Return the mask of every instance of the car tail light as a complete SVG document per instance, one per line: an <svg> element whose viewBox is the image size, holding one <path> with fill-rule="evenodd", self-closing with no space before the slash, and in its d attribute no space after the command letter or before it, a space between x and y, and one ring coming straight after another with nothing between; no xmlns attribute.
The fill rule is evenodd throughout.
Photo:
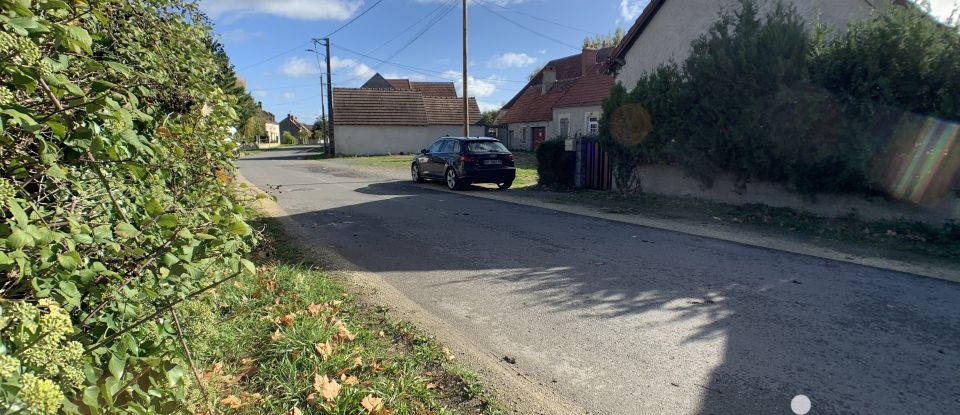
<svg viewBox="0 0 960 415"><path fill-rule="evenodd" d="M468 155L463 155L460 157L460 161L466 164L469 163L473 163L478 160L477 159Z"/></svg>
<svg viewBox="0 0 960 415"><path fill-rule="evenodd" d="M507 154L506 156L506 160L510 161L514 161L514 156L511 154Z"/></svg>

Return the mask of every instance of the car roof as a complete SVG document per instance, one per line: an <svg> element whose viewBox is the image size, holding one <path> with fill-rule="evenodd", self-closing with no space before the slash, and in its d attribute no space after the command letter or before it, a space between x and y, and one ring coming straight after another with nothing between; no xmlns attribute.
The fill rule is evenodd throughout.
<svg viewBox="0 0 960 415"><path fill-rule="evenodd" d="M451 137L447 136L449 137L441 137L438 139L451 139L465 141L465 140L478 141L499 141L498 139L490 137Z"/></svg>

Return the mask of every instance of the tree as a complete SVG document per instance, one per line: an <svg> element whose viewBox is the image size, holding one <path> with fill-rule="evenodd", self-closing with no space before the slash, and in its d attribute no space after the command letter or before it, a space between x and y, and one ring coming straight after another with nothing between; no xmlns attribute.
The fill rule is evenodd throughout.
<svg viewBox="0 0 960 415"><path fill-rule="evenodd" d="M300 130L298 134L299 142L301 144L306 144L309 140L311 138L312 134L310 130L304 128Z"/></svg>
<svg viewBox="0 0 960 415"><path fill-rule="evenodd" d="M296 144L297 140L297 138L292 135L289 131L284 131L282 137L282 144L288 145L295 144Z"/></svg>
<svg viewBox="0 0 960 415"><path fill-rule="evenodd" d="M608 35L599 34L585 37L583 41L583 47L587 47L597 49L617 46L622 39L625 33L621 27L617 27L613 34L606 34Z"/></svg>
<svg viewBox="0 0 960 415"><path fill-rule="evenodd" d="M483 125L488 127L497 125L496 120L501 110L491 110L483 113L480 122Z"/></svg>

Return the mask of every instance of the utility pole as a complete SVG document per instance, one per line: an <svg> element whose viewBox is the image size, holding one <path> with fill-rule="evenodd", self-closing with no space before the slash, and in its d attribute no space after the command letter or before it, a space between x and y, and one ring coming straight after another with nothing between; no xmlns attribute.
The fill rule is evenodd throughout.
<svg viewBox="0 0 960 415"><path fill-rule="evenodd" d="M462 0L463 38L463 110L464 132L464 137L469 137L470 133L469 128L469 109L468 86L468 20L467 15L468 1L466 0Z"/></svg>
<svg viewBox="0 0 960 415"><path fill-rule="evenodd" d="M320 76L321 106L321 112L320 135L317 139L323 138L325 140L327 139L326 128L326 115L324 99L325 95L324 88L324 79L323 68L320 62L320 53L317 49L319 48L317 39L312 39L314 45L313 49L306 50L315 54L319 70L321 71Z"/></svg>
<svg viewBox="0 0 960 415"><path fill-rule="evenodd" d="M333 92L331 60L331 47L329 38L323 38L326 49L327 82L328 88L327 100L328 116L328 123L327 152L329 156L336 156L334 132L334 117Z"/></svg>

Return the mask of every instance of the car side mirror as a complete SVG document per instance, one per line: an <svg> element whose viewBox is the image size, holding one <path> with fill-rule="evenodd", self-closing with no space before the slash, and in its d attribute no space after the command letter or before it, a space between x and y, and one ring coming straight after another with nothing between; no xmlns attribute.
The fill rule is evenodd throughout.
<svg viewBox="0 0 960 415"><path fill-rule="evenodd" d="M428 150L426 149L422 149L421 148L420 153L425 155L428 154Z"/></svg>

